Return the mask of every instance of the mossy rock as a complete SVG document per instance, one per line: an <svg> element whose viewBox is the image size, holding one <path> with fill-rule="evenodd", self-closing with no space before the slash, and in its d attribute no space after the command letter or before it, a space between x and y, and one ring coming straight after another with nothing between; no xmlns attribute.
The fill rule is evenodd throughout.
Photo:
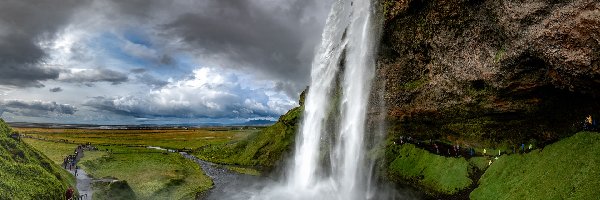
<svg viewBox="0 0 600 200"><path fill-rule="evenodd" d="M94 183L94 187L95 191L93 196L95 200L133 200L137 198L134 192L127 182L123 180L118 180L110 182L98 182Z"/></svg>

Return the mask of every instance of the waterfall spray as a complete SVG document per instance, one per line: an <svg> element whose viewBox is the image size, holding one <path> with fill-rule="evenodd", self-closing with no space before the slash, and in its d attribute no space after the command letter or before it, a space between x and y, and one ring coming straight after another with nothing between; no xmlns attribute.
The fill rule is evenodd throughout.
<svg viewBox="0 0 600 200"><path fill-rule="evenodd" d="M338 0L334 4L328 17L322 37L322 42L312 63L311 84L306 98L301 129L297 136L294 157L290 164L284 181L264 188L252 199L296 199L300 200L329 199L368 199L372 196L370 182L370 168L366 161L365 144L365 134L366 114L375 65L373 55L378 42L374 36L372 17L373 9L371 0ZM326 129L330 106L339 106L339 118L335 133L327 132L332 130ZM325 154L330 155L330 163L322 163ZM339 102L332 102L332 95L339 97ZM333 137L333 140L323 140L328 137ZM323 150L323 146L331 147ZM341 79L341 84L335 81Z"/></svg>
<svg viewBox="0 0 600 200"><path fill-rule="evenodd" d="M327 21L320 50L316 56L314 61L311 75L312 81L307 97L301 131L297 140L295 155L288 182L288 186L303 191L325 191L330 190L330 195L342 199L365 199L366 187L365 180L368 173L365 169L364 141L366 112L375 65L372 53L376 45L376 41L373 37L371 23L372 6L370 0L359 0L354 2L340 0L335 3ZM319 161L320 147L328 107L337 105L330 105L333 81L339 69L340 58L344 66L343 74L342 95L340 104L341 118L339 131L336 135L336 141L331 151L331 169L324 171L331 171L330 176L324 176L318 172L322 165ZM347 55L341 57L345 50Z"/></svg>

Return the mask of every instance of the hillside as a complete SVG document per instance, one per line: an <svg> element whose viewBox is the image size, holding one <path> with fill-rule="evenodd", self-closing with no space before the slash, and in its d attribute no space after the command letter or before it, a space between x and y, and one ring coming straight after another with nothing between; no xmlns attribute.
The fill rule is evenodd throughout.
<svg viewBox="0 0 600 200"><path fill-rule="evenodd" d="M0 199L17 199L21 200L30 199L64 199L66 190L70 186L74 188L74 177L62 169L45 156L19 139L11 137L12 130L8 127L4 121L0 119L0 181Z"/></svg>
<svg viewBox="0 0 600 200"><path fill-rule="evenodd" d="M268 171L280 163L286 154L291 152L299 125L303 108L304 97L307 91L304 91L300 96L300 106L292 109L280 117L276 123L245 138L230 143L224 144L209 145L195 150L193 154L202 159L218 163L239 165L252 166L259 166Z"/></svg>

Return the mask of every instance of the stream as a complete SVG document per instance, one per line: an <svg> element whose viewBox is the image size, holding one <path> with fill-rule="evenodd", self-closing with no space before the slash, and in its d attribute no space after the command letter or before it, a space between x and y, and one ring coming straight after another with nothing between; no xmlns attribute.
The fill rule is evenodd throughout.
<svg viewBox="0 0 600 200"><path fill-rule="evenodd" d="M206 200L229 199L231 198L240 199L239 197L246 197L243 199L249 199L254 194L247 191L236 190L240 188L245 188L266 178L263 177L255 176L243 174L227 169L221 165L205 161L198 158L185 152L178 152L185 158L191 160L197 163L208 176L212 179L214 184L212 188L197 198L200 199Z"/></svg>

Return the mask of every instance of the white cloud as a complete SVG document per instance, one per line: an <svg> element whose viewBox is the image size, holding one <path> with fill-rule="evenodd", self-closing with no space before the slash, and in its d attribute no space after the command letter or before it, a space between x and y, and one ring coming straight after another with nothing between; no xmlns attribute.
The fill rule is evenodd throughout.
<svg viewBox="0 0 600 200"><path fill-rule="evenodd" d="M202 67L193 71L193 75L185 79L171 82L159 89L151 90L146 96L116 96L110 97L102 96L89 99L85 105L101 110L123 115L128 115L138 117L178 117L183 118L196 117L219 118L245 118L268 117L277 117L295 105L295 101L290 99L280 92L274 91L274 84L269 81L248 81L241 75L232 70L225 70L207 67ZM261 85L271 85L271 88L259 88Z"/></svg>

